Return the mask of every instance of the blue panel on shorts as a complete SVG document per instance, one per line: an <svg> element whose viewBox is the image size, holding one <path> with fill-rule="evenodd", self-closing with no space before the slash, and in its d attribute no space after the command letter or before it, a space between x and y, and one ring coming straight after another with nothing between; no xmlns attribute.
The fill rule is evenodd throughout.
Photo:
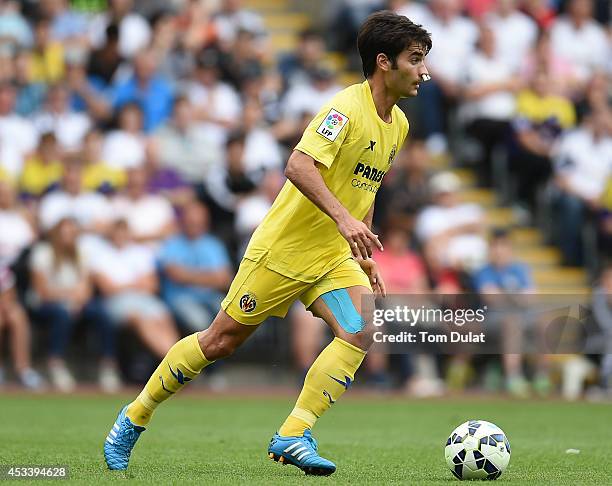
<svg viewBox="0 0 612 486"><path fill-rule="evenodd" d="M355 334L363 330L365 322L357 311L346 289L338 289L322 294L323 300L330 310L342 328L348 333Z"/></svg>

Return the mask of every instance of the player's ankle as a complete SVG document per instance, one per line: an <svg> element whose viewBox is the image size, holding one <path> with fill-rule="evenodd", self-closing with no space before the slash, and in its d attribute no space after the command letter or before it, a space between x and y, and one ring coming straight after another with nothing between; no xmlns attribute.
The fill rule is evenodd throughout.
<svg viewBox="0 0 612 486"><path fill-rule="evenodd" d="M284 437L299 437L303 436L306 430L310 429L310 425L304 421L298 418L293 416L289 416L280 428L278 432L279 436Z"/></svg>
<svg viewBox="0 0 612 486"><path fill-rule="evenodd" d="M142 426L146 426L150 421L153 414L153 410L150 410L144 406L138 398L137 398L127 406L126 415L129 418L133 425Z"/></svg>

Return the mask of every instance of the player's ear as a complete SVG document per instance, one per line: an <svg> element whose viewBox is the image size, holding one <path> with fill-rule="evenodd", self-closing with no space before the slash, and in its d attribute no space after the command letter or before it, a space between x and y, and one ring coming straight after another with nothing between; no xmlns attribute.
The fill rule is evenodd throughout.
<svg viewBox="0 0 612 486"><path fill-rule="evenodd" d="M379 68L383 71L389 71L391 68L391 63L389 59L386 54L382 53L379 53L376 58L376 63L378 67Z"/></svg>

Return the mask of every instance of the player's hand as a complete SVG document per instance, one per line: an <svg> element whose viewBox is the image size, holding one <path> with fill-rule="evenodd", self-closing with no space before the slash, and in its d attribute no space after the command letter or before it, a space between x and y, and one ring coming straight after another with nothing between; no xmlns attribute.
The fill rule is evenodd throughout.
<svg viewBox="0 0 612 486"><path fill-rule="evenodd" d="M360 266L368 276L373 289L376 295L379 295L386 298L386 289L384 281L381 275L377 265L373 259L369 258L364 260L365 259L356 258Z"/></svg>
<svg viewBox="0 0 612 486"><path fill-rule="evenodd" d="M348 243L351 249L353 256L357 258L361 258L365 260L370 257L374 246L378 248L382 251L383 247L376 234L372 233L366 224L347 214L346 217L337 223L338 230Z"/></svg>

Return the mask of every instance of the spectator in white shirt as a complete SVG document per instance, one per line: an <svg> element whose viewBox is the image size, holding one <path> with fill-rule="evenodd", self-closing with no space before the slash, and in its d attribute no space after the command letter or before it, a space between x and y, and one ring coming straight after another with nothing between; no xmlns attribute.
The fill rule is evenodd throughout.
<svg viewBox="0 0 612 486"><path fill-rule="evenodd" d="M142 16L137 13L133 12L133 0L110 0L108 10L94 18L90 25L90 35L92 43L96 48L102 47L106 40L106 30L108 26L114 24L118 26L119 30L119 50L122 56L127 58L131 58L140 50L146 47L149 43L151 39L151 29L148 23Z"/></svg>
<svg viewBox="0 0 612 486"><path fill-rule="evenodd" d="M446 129L446 119L449 111L455 103L460 92L461 82L464 76L465 67L468 65L478 37L478 29L473 21L460 15L462 3L458 0L431 0L430 5L432 15L426 22L423 27L430 32L435 41L427 59L428 68L432 78L429 82L421 84L419 100L419 119L423 125L423 130L427 140L428 149L434 153L441 153L446 151L447 143L445 135Z"/></svg>
<svg viewBox="0 0 612 486"><path fill-rule="evenodd" d="M495 36L496 52L501 60L507 63L511 70L516 72L519 68L523 59L535 43L538 32L537 24L529 17L517 9L517 0L497 0L495 11L486 16L485 20Z"/></svg>
<svg viewBox="0 0 612 486"><path fill-rule="evenodd" d="M154 246L174 233L176 229L174 210L166 198L147 192L148 176L145 167L136 167L127 171L127 183L122 194L116 195L112 202L113 214L127 222L132 238L139 243L150 243Z"/></svg>
<svg viewBox="0 0 612 486"><path fill-rule="evenodd" d="M240 30L245 30L262 37L265 32L263 20L258 14L249 10L243 9L241 0L222 0L220 12L215 16L215 24L218 30L218 37L224 47L228 47L232 44Z"/></svg>
<svg viewBox="0 0 612 486"><path fill-rule="evenodd" d="M75 162L66 164L62 180L62 185L59 190L51 192L42 199L39 207L38 218L41 230L48 231L61 220L67 218L74 218L85 232L104 234L107 229L111 219L110 205L105 196L96 192L86 192L82 190L82 167Z"/></svg>
<svg viewBox="0 0 612 486"><path fill-rule="evenodd" d="M201 121L213 123L223 129L225 134L238 126L242 109L240 98L234 88L219 79L219 53L212 49L205 49L198 58L193 81L186 85L186 94L196 110L196 118Z"/></svg>
<svg viewBox="0 0 612 486"><path fill-rule="evenodd" d="M432 74L432 78L440 83L443 90L448 96L456 95L456 88L461 79L463 69L475 46L478 36L478 30L476 25L471 19L461 16L461 0L432 0L429 4L432 14L427 20L423 27L432 33L432 38L436 39L428 58L428 69Z"/></svg>
<svg viewBox="0 0 612 486"><path fill-rule="evenodd" d="M200 183L202 179L206 179L211 171L217 170L222 160L222 148L216 135L215 128L208 124L201 123L194 120L194 111L191 103L187 97L180 97L175 99L172 118L155 133L152 141L153 153L158 162L159 166L176 170L180 176L193 184Z"/></svg>
<svg viewBox="0 0 612 486"><path fill-rule="evenodd" d="M164 197L147 193L148 178L146 169L142 167L136 167L127 171L127 184L122 194L116 196L112 202L113 214L127 222L132 238L139 243L150 243L154 246L174 233L176 229L174 211L171 204Z"/></svg>
<svg viewBox="0 0 612 486"><path fill-rule="evenodd" d="M62 85L55 85L48 91L45 109L34 116L34 123L39 134L51 132L55 134L57 140L64 150L73 152L79 150L82 144L83 138L93 125L89 116L86 112L78 112L71 110L69 102L69 94L66 88Z"/></svg>
<svg viewBox="0 0 612 486"><path fill-rule="evenodd" d="M157 357L162 358L179 337L173 322L165 305L155 294L158 288L154 252L147 247L132 242L127 221L119 220L112 225L109 243L101 249L91 263L94 279L105 301L105 306L111 317L117 325L126 324L132 327L140 339Z"/></svg>
<svg viewBox="0 0 612 486"><path fill-rule="evenodd" d="M566 58L577 66L579 78L585 83L594 71L608 69L612 52L611 45L603 28L593 18L593 0L570 0L567 14L558 18L551 28L551 36L553 49L557 54Z"/></svg>
<svg viewBox="0 0 612 486"><path fill-rule="evenodd" d="M481 28L478 49L466 67L466 81L464 91L465 102L462 107L463 114L468 122L467 132L478 141L482 150L482 155L479 160L478 176L481 185L489 186L491 182L492 153L495 147L505 142L507 138L511 120L515 111L515 93L521 86L521 82L513 73L513 69L504 61L496 48L496 37L492 29L484 24Z"/></svg>
<svg viewBox="0 0 612 486"><path fill-rule="evenodd" d="M320 65L310 72L310 82L305 84L299 84L291 88L286 94L283 103L285 117L294 122L300 119L304 113L316 112L336 94L343 88L336 81L335 74L332 69L324 65Z"/></svg>
<svg viewBox="0 0 612 486"><path fill-rule="evenodd" d="M135 103L127 103L119 109L118 120L118 128L108 133L105 139L102 150L102 158L111 166L115 168L124 170L141 166L145 163L147 156L148 142L143 130L143 118L141 108Z"/></svg>
<svg viewBox="0 0 612 486"><path fill-rule="evenodd" d="M36 321L49 327L49 355L48 364L52 383L61 391L68 392L74 388L75 381L64 360L66 349L75 325L80 321L95 325L97 329L101 354L99 384L107 391L116 391L120 385L115 357L115 339L113 326L106 311L93 295L93 288L89 273L79 240L79 227L75 220L68 217L59 220L49 233L49 241L41 241L33 248L30 256L31 288L28 296Z"/></svg>
<svg viewBox="0 0 612 486"><path fill-rule="evenodd" d="M243 125L246 135L244 157L245 168L247 172L252 173L263 172L271 170L279 170L283 164L283 158L280 145L264 122L264 115L262 107L258 100L251 100L245 103L243 118Z"/></svg>
<svg viewBox="0 0 612 486"><path fill-rule="evenodd" d="M205 192L211 211L215 232L230 239L234 238L233 222L236 209L240 200L256 191L261 179L262 173L249 173L246 169L244 156L246 139L244 131L235 131L230 134L226 143L225 152L226 156L223 167L219 170L212 173L210 177L205 181Z"/></svg>
<svg viewBox="0 0 612 486"><path fill-rule="evenodd" d="M610 130L612 114L609 108L603 108L588 115L578 129L567 134L561 140L555 163L556 175L555 182L558 192L555 202L559 217L554 220L559 222L557 231L558 243L563 252L565 262L572 265L579 265L583 263L582 234L581 229L588 211L599 209L599 200L604 191L607 181L612 175L612 134Z"/></svg>
<svg viewBox="0 0 612 486"><path fill-rule="evenodd" d="M8 83L0 83L0 165L9 176L16 178L21 171L25 156L34 151L38 142L38 133L31 122L15 113L14 109L16 98L16 92L14 87Z"/></svg>
<svg viewBox="0 0 612 486"><path fill-rule="evenodd" d="M487 257L487 243L483 236L484 224L484 217L481 209L477 204L461 203L458 199L457 193L460 187L460 179L455 175L448 172L443 172L431 177L430 186L434 199L434 204L424 209L418 216L415 227L416 234L423 245L425 257L433 268L447 268L472 270L482 265Z"/></svg>

